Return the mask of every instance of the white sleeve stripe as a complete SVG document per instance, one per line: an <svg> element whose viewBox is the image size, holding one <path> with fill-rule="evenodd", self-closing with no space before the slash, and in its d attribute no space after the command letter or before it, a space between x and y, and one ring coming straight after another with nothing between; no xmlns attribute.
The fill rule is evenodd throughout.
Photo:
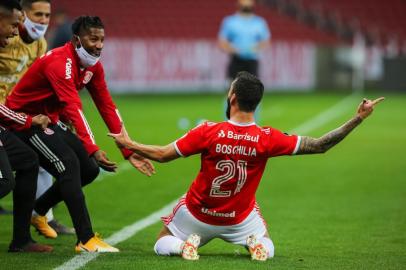
<svg viewBox="0 0 406 270"><path fill-rule="evenodd" d="M117 108L115 111L118 118L121 124L122 123L123 125L123 121L121 116Z"/></svg>
<svg viewBox="0 0 406 270"><path fill-rule="evenodd" d="M15 112L11 110L7 107L4 105L2 105L0 106L2 110L11 115L12 115L17 118L23 121L25 121L27 117Z"/></svg>
<svg viewBox="0 0 406 270"><path fill-rule="evenodd" d="M177 141L173 142L173 144L177 153L180 155L178 156L184 157L184 156L180 150L179 149L177 145Z"/></svg>
<svg viewBox="0 0 406 270"><path fill-rule="evenodd" d="M85 126L86 130L90 137L93 144L96 144L94 137L94 136L86 119L83 113L79 108L78 111L80 115Z"/></svg>
<svg viewBox="0 0 406 270"><path fill-rule="evenodd" d="M0 113L1 113L8 118L20 124L24 125L26 122L26 120L27 118L21 115L15 113L11 111L4 106L0 106Z"/></svg>
<svg viewBox="0 0 406 270"><path fill-rule="evenodd" d="M294 150L292 154L293 155L294 155L298 152L301 142L302 139L301 136L297 136L297 142Z"/></svg>

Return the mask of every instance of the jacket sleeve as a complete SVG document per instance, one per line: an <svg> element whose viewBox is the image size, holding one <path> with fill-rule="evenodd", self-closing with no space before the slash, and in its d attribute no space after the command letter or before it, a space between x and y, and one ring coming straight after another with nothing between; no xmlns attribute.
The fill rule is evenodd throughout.
<svg viewBox="0 0 406 270"><path fill-rule="evenodd" d="M69 58L59 58L48 64L45 70L45 75L50 83L59 101L63 106L64 115L72 124L76 131L77 135L82 142L89 155L91 155L99 149L99 148L96 144L93 134L82 111L82 105L79 94L74 82L75 73L68 69L72 64L72 60Z"/></svg>
<svg viewBox="0 0 406 270"><path fill-rule="evenodd" d="M28 129L31 127L32 121L32 117L17 113L9 109L9 108L2 104L0 104L0 121L1 125L3 125L8 128L16 130L23 130Z"/></svg>
<svg viewBox="0 0 406 270"><path fill-rule="evenodd" d="M104 70L102 64L99 62L95 68L93 76L87 87L88 90L99 112L108 128L111 133L119 133L121 130L123 125L123 121L117 108L113 101L106 84ZM120 148L121 152L126 159L134 152L124 148Z"/></svg>

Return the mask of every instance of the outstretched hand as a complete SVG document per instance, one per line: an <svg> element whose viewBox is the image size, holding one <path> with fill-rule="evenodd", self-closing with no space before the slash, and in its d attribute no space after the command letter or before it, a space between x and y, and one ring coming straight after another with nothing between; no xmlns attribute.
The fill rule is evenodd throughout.
<svg viewBox="0 0 406 270"><path fill-rule="evenodd" d="M156 173L154 166L150 160L139 155L135 153L133 153L128 159L132 166L145 175L149 176L149 177Z"/></svg>
<svg viewBox="0 0 406 270"><path fill-rule="evenodd" d="M135 153L133 153L128 159L128 160L132 166L145 175L150 176L151 176L156 173L154 166L150 160L139 155ZM106 134L114 139L118 147L130 149L134 144L134 143L129 136L124 126L123 126L120 132L120 133L117 134L111 133Z"/></svg>
<svg viewBox="0 0 406 270"><path fill-rule="evenodd" d="M115 172L117 168L117 166L115 162L110 161L107 157L105 152L101 150L97 150L93 155L93 156L96 160L99 166L105 170L111 172Z"/></svg>
<svg viewBox="0 0 406 270"><path fill-rule="evenodd" d="M132 141L127 132L124 126L123 126L119 134L112 133L108 133L107 135L113 138L115 141L118 147L123 148L129 148L133 142Z"/></svg>
<svg viewBox="0 0 406 270"><path fill-rule="evenodd" d="M384 97L380 97L380 98L373 100L374 101L364 98L363 100L358 107L357 114L361 119L365 119L366 118L373 112L374 108L375 105L379 103L385 99Z"/></svg>

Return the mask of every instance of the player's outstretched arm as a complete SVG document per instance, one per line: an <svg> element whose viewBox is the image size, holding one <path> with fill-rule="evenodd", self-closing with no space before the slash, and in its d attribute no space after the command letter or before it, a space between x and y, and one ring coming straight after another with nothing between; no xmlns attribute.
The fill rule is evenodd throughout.
<svg viewBox="0 0 406 270"><path fill-rule="evenodd" d="M132 151L148 159L149 159L162 163L168 162L175 159L179 158L179 155L178 155L174 146L172 143L165 146L151 145L145 145L137 142L133 142L133 144L129 147L125 147Z"/></svg>
<svg viewBox="0 0 406 270"><path fill-rule="evenodd" d="M344 139L351 131L355 128L366 118L372 113L375 105L384 100L384 98L382 97L373 101L364 99L358 107L357 114L350 120L340 127L326 134L319 138L305 137L307 136L302 137L301 143L298 150L297 154L311 154L324 153Z"/></svg>
<svg viewBox="0 0 406 270"><path fill-rule="evenodd" d="M123 147L128 149L141 156L161 163L170 161L175 159L179 157L173 144L169 144L165 146L151 145L145 145L131 140L129 136L124 127L123 127L122 131L118 134L114 134L110 133L107 135L114 138L116 143L119 147Z"/></svg>

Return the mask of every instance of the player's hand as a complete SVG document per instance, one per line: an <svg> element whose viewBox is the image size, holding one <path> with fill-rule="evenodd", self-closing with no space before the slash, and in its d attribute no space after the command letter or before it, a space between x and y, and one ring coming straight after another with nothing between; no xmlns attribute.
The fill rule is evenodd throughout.
<svg viewBox="0 0 406 270"><path fill-rule="evenodd" d="M372 101L365 98L363 100L358 107L357 114L361 119L365 119L366 118L373 112L374 108L374 106L385 99L384 97L381 97Z"/></svg>
<svg viewBox="0 0 406 270"><path fill-rule="evenodd" d="M124 126L123 126L120 132L121 133L116 134L112 133L108 133L107 135L113 138L115 138L114 139L116 143L119 148L130 148L133 142L129 136Z"/></svg>
<svg viewBox="0 0 406 270"><path fill-rule="evenodd" d="M45 130L48 126L51 121L49 117L41 114L37 115L32 118L32 125L35 126L39 126L43 129Z"/></svg>
<svg viewBox="0 0 406 270"><path fill-rule="evenodd" d="M150 160L143 157L135 153L133 153L128 159L132 166L142 173L148 176L152 176L156 172L154 166Z"/></svg>
<svg viewBox="0 0 406 270"><path fill-rule="evenodd" d="M99 166L103 169L110 172L115 172L117 168L117 166L115 162L110 161L107 157L105 152L101 150L97 150L93 155L93 156L96 160Z"/></svg>

